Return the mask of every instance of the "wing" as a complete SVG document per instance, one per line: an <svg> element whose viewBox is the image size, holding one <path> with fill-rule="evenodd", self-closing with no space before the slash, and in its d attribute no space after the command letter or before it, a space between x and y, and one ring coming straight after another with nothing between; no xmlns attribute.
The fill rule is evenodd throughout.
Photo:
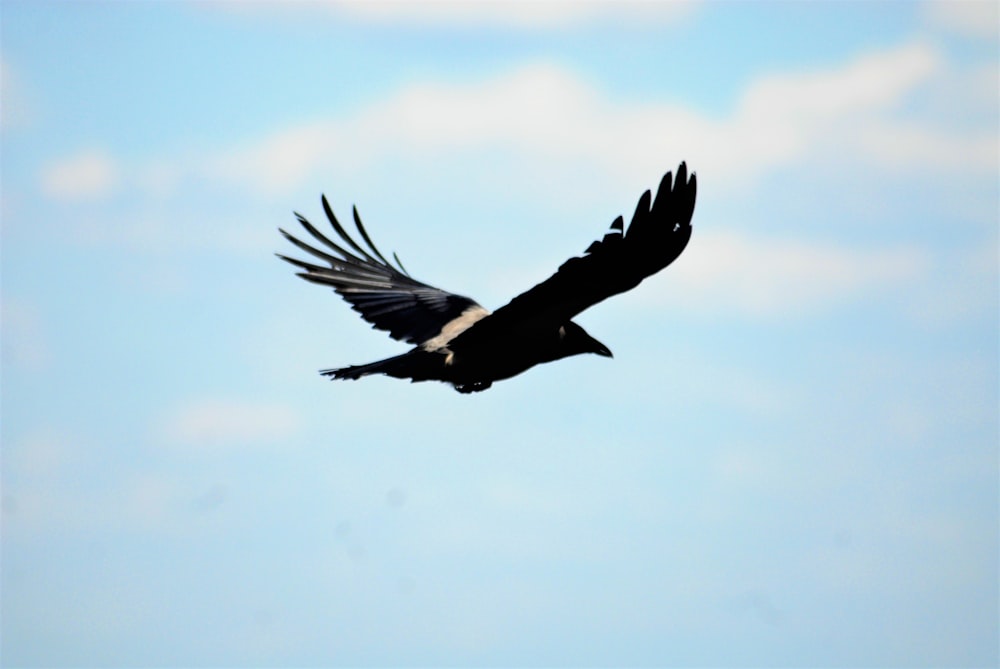
<svg viewBox="0 0 1000 669"><path fill-rule="evenodd" d="M371 241L355 208L353 214L358 233L367 248L363 247L348 235L336 218L324 195L321 200L325 213L342 243L334 242L314 227L307 219L296 213L299 223L322 247L318 248L301 241L281 228L280 233L295 246L321 260L329 266L319 265L278 254L280 258L303 270L297 275L312 282L333 287L362 317L376 328L388 331L391 337L414 344L419 344L439 334L445 325L462 315L470 307L482 308L472 299L435 288L411 278L394 253L395 266L388 262Z"/></svg>
<svg viewBox="0 0 1000 669"><path fill-rule="evenodd" d="M527 323L551 323L558 327L585 309L613 295L632 289L644 279L662 270L679 256L689 241L696 194L696 177L692 173L689 179L686 164L681 163L674 181L670 172L663 177L654 200L648 190L641 196L627 232L620 216L612 223L610 232L587 248L583 256L569 259L548 279L516 297L510 302L474 325L454 340L453 347L471 345Z"/></svg>

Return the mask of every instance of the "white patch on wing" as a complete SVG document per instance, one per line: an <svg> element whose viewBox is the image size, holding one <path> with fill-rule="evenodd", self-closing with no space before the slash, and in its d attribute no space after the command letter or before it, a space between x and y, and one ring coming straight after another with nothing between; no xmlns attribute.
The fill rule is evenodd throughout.
<svg viewBox="0 0 1000 669"><path fill-rule="evenodd" d="M481 306L475 305L469 307L460 315L446 324L438 335L422 343L421 348L428 351L433 351L446 349L448 343L475 323L492 313Z"/></svg>

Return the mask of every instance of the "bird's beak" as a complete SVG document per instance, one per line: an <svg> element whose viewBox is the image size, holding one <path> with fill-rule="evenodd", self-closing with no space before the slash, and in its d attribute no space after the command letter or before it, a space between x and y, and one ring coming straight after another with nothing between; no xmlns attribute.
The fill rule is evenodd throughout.
<svg viewBox="0 0 1000 669"><path fill-rule="evenodd" d="M596 347L593 352L601 356L606 357L613 358L613 354L611 350L599 342L595 341Z"/></svg>

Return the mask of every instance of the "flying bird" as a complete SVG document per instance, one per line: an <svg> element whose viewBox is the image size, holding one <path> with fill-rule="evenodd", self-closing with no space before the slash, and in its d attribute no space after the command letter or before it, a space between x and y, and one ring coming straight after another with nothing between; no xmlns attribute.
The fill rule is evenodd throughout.
<svg viewBox="0 0 1000 669"><path fill-rule="evenodd" d="M411 277L395 254L391 263L379 251L364 228L355 206L352 215L363 246L346 232L323 195L321 199L324 212L340 241L333 241L297 212L295 217L318 245L307 244L280 228L281 234L295 246L319 260L321 264L276 254L301 270L297 275L308 281L331 287L374 327L414 346L409 352L372 363L322 370L320 374L336 379L356 379L378 373L415 382L433 380L449 383L461 394L486 390L496 381L510 378L536 365L583 353L612 357L611 351L572 320L578 313L611 296L635 288L641 281L665 268L681 254L689 241L696 194L696 178L682 162L674 179L669 171L663 178L654 199L648 189L641 197L627 230L621 215L615 219L604 238L589 245L582 256L569 259L550 277L492 313L472 299L431 286Z"/></svg>

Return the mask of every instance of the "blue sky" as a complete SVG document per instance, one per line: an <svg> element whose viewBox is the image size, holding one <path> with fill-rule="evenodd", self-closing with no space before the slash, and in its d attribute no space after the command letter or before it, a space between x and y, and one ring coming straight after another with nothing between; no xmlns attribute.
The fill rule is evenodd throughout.
<svg viewBox="0 0 1000 669"><path fill-rule="evenodd" d="M2 23L2 659L5 666L992 666L998 663L998 23L996 3L600 3L420 4L59 3L7 1L0 8ZM271 254L290 251L275 228L294 226L293 210L319 221L321 192L344 217L354 203L383 251L395 250L415 277L497 308L582 250L683 159L699 176L692 244L669 270L578 318L616 357L583 356L538 368L474 396L380 377L332 384L316 370L386 357L405 348L370 328L330 291L303 282Z"/></svg>

